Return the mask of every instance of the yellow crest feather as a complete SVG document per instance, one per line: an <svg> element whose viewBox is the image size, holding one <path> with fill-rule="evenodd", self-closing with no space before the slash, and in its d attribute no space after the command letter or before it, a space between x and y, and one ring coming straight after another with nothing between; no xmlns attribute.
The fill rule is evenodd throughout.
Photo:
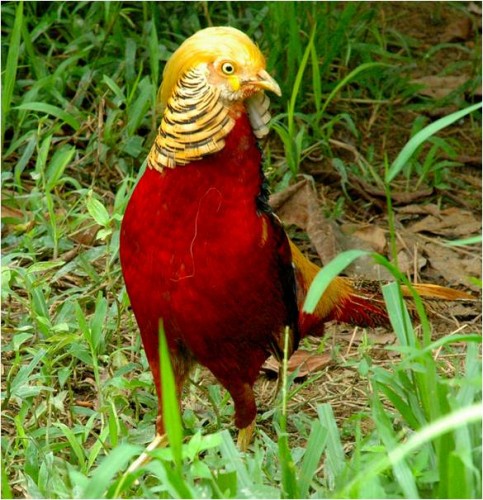
<svg viewBox="0 0 483 500"><path fill-rule="evenodd" d="M183 42L167 62L163 74L163 81L160 89L159 96L162 108L164 108L172 93L174 88L181 76L185 74L188 70L199 64L212 62L217 58L223 56L242 65L265 68L265 60L260 50L246 34L232 27L211 27L199 31Z"/></svg>

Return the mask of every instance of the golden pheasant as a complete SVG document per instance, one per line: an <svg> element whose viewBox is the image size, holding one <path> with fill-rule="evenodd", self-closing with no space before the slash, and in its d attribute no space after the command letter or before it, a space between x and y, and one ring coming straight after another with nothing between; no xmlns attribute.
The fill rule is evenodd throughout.
<svg viewBox="0 0 483 500"><path fill-rule="evenodd" d="M158 353L158 324L163 321L179 397L189 372L195 362L204 365L229 392L234 402L236 427L240 430L239 440L243 448L249 444L257 409L252 387L263 363L271 354L280 359L283 354L283 338L286 327L290 330L290 353L296 348L300 338L309 334L321 334L324 322L332 319L368 325L387 323L387 316L381 304L354 287L350 280L341 278L335 280L324 295L310 322L302 321L300 302L318 269L288 239L281 224L269 207L261 154L256 140L268 134L269 102L265 90L280 95L280 87L266 71L264 57L257 46L243 33L231 27L213 27L198 32L180 45L165 66L160 94L162 117L157 136L149 154L147 169L134 190L122 222L120 246L120 258L127 289L153 375L159 401L157 433L164 434L160 371Z"/></svg>

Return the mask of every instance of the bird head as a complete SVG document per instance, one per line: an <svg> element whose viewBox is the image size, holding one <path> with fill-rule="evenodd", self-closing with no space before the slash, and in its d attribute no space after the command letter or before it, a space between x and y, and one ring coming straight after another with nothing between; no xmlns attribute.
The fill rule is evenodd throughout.
<svg viewBox="0 0 483 500"><path fill-rule="evenodd" d="M182 43L166 64L163 74L163 80L160 92L161 103L163 107L167 104L180 77L189 71L198 68L206 75L208 84L220 90L220 97L229 103L244 101L254 94L262 90L273 91L276 95L281 95L280 87L271 76L267 73L265 59L260 50L246 34L232 27L211 27L199 31Z"/></svg>
<svg viewBox="0 0 483 500"><path fill-rule="evenodd" d="M281 96L280 87L266 70L265 58L259 49L247 35L232 27L211 27L198 32L183 42L170 58L165 67L159 95L163 114L157 137L148 158L148 165L159 170L187 164L219 151L224 147L226 136L233 128L238 117L244 112L248 113L254 134L260 138L268 133L269 111L269 100L263 91L270 91Z"/></svg>

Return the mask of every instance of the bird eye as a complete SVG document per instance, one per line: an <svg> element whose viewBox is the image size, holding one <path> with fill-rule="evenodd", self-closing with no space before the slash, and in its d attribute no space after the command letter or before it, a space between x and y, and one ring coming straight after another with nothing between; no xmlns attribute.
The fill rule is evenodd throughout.
<svg viewBox="0 0 483 500"><path fill-rule="evenodd" d="M223 73L227 75L232 75L235 71L234 65L232 63L226 62L222 64L221 68Z"/></svg>

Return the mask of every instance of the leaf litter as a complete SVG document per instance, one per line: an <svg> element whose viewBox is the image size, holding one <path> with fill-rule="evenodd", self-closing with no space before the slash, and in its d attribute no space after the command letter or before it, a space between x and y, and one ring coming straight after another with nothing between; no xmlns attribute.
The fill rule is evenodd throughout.
<svg viewBox="0 0 483 500"><path fill-rule="evenodd" d="M385 191L364 179L350 173L346 181L347 192L356 195L357 201L351 202L345 211L345 220L334 220L326 215L326 210L341 194L341 177L330 162L322 161L309 167L308 162L304 165L305 172L314 176L292 187L294 191L278 193L272 197L272 202L286 223L307 231L310 242L303 247L311 259L327 263L344 248L369 248L387 253L387 222L385 218ZM393 334L382 328L367 330L329 323L324 339L304 339L302 348L292 357L290 370L298 370L299 380L317 377L316 382L304 386L289 400L290 411L304 411L315 416L317 402L329 402L332 406L339 424L343 426L347 418L355 414L369 414L367 379L362 370L357 369L365 351L369 353L373 363L384 366L393 363L397 354L384 348L395 342ZM414 191L399 190L393 193L396 210L398 256L405 259L406 272L419 280L479 290L469 281L469 277L481 278L481 249L477 247L450 248L444 245L447 232L457 235L459 223L463 221L473 229L481 213L481 200L476 200L470 216L458 207L456 212L449 212L451 223L442 222L445 209L439 210L440 196L432 187L423 187ZM458 28L446 26L441 34L427 22L429 7L421 8L423 4L404 5L405 11L414 11L413 15L395 16L404 23L401 27L393 26L400 31L414 31L412 36L425 38L424 43L434 44L443 37L459 38ZM399 136L401 129L396 128L388 133L375 119L372 129L363 138L392 158L408 138ZM273 408L274 379L262 376L257 383L256 389L261 411ZM76 389L79 407L94 399L95 388L88 383L90 378L82 371ZM413 74L413 79L422 78L426 75L438 75L447 63L446 55L442 50L431 62L435 67ZM455 330L462 327L451 313L444 316L446 322L434 323L434 337L449 334L448 318L453 321ZM472 331L480 330L477 304L461 313ZM481 179L479 168L457 172L461 179L466 176L466 184L472 183L481 190ZM80 245L92 246L97 228L91 226L84 234L72 235L72 239ZM465 151L468 165L481 167L481 156L478 145L474 151ZM134 343L135 332L131 323L122 326L119 335L128 343ZM13 225L29 215L7 210L7 225ZM401 111L395 110L396 119L407 131L414 119L414 113L399 120ZM265 421L262 416L261 426L269 435L273 435L271 420ZM451 361L450 369L465 358L462 351ZM472 202L464 189L457 193L461 201ZM214 383L204 369L201 383ZM478 10L481 17L481 4L472 2L468 9ZM190 390L190 396L184 399L184 405L189 408L193 403ZM360 272L369 272L369 279L380 279L363 267ZM400 9L398 5L385 4L384 9ZM354 145L346 149L361 156ZM469 135L462 127L457 133ZM295 440L298 434L295 429L291 429ZM370 419L365 419L366 425L371 428Z"/></svg>
<svg viewBox="0 0 483 500"><path fill-rule="evenodd" d="M481 291L481 245L461 246L448 246L448 241L481 234L481 143L471 151L466 150L450 158L441 153L440 158L457 162L463 166L451 173L458 181L450 190L421 185L416 190L395 182L391 196L394 203L398 265L413 281L432 283L472 291L476 302L466 303L430 304L434 339L456 332L481 332L481 303L477 298ZM308 160L303 164L304 179L271 197L272 206L288 228L289 232L310 259L325 265L336 254L344 249L357 248L374 250L390 258L386 200L385 190L359 176L345 172L344 179L334 168L329 158L320 161ZM329 322L323 339L305 339L290 366L290 372L297 371L296 380L315 381L301 386L289 403L291 411L301 410L316 416L315 401L329 401L342 428L354 414L369 415L368 388L362 371L358 370L365 349L369 352L373 363L388 366L396 361L400 354L385 347L396 342L394 333L383 328L362 329ZM421 50L427 50L439 43L460 43L471 49L474 29L481 29L481 4L472 2L467 9L474 15L470 21L460 16L451 17L443 10L443 24L431 24L427 19L432 9L405 4L407 12L396 29L410 34L421 41ZM424 87L416 95L439 99L459 94L471 99L481 97L481 87L472 87L466 74L446 75L447 57L445 50L439 50L409 78ZM273 390L271 379L262 376L256 386L257 394L266 410L272 406ZM401 130L395 129L388 134L386 130L380 130L384 154L394 158L401 146L401 141L393 149L392 142ZM453 353L445 359L445 373L450 376L464 360L464 350L456 347ZM339 197L345 197L347 204L343 216L336 219L327 216L327 205L332 206ZM437 119L460 108L443 100L442 105L429 108L427 113ZM347 268L345 273L351 276L365 276L369 279L382 279L363 263L359 268ZM469 137L471 125L467 122L444 132L443 136ZM401 113L397 120L398 126L408 134L415 116ZM352 143L344 150L353 154L345 160L363 166L364 160L356 147ZM276 361L270 358L262 370L274 374L278 370ZM372 141L378 140L378 128L375 120L370 136ZM297 241L300 231L305 231L310 239ZM373 428L367 416L362 427ZM475 190L475 195L468 195L467 186ZM397 7L386 5L389 10Z"/></svg>

